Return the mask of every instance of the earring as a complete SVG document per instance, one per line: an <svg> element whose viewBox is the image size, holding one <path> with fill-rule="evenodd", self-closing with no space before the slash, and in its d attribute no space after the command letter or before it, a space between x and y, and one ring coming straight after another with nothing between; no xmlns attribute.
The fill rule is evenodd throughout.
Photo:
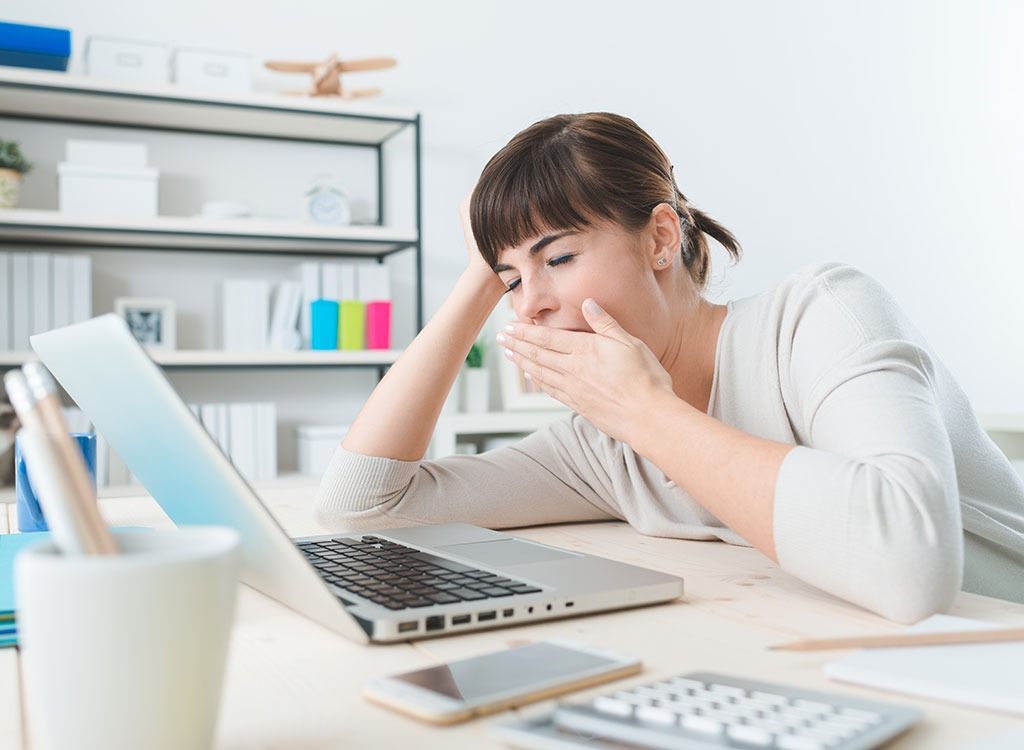
<svg viewBox="0 0 1024 750"><path fill-rule="evenodd" d="M662 259L658 259L657 264L660 268L666 265L667 261L665 258L660 258Z"/></svg>

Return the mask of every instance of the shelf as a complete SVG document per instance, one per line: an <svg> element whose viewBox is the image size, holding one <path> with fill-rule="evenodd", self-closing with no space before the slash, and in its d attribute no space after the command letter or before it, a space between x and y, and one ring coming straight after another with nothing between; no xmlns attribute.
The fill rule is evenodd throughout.
<svg viewBox="0 0 1024 750"><path fill-rule="evenodd" d="M978 419L982 427L986 432L1013 433L1024 433L1024 413L983 412L978 414Z"/></svg>
<svg viewBox="0 0 1024 750"><path fill-rule="evenodd" d="M376 257L387 255L417 245L416 231L362 225L335 227L260 219L210 219L195 217L126 218L71 215L56 211L28 209L0 210L0 241L7 243L125 248L151 248L252 253L357 255Z"/></svg>
<svg viewBox="0 0 1024 750"><path fill-rule="evenodd" d="M307 350L284 352L233 352L217 350L150 350L149 354L156 363L168 369L206 369L294 367L386 367L392 365L400 354L400 350L322 351ZM39 359L34 352L16 351L0 351L0 368L10 368L19 366L27 361Z"/></svg>
<svg viewBox="0 0 1024 750"><path fill-rule="evenodd" d="M202 133L242 135L341 144L379 146L408 125L418 122L418 114L338 99L301 97L269 92L234 93L193 90L173 85L147 86L86 76L5 67L0 69L0 114L37 120L67 121Z"/></svg>

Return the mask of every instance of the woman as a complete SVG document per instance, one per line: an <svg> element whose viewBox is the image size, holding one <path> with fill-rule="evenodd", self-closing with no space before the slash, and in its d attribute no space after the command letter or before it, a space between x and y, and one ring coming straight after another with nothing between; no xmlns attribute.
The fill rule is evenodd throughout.
<svg viewBox="0 0 1024 750"><path fill-rule="evenodd" d="M443 306L373 391L323 478L317 505L318 520L331 528L370 528L416 522L462 521L492 527L621 518L645 534L753 545L795 576L891 619L910 622L949 607L960 587L1024 602L1024 484L979 426L963 392L883 287L850 267L833 264L803 269L768 293L722 306L701 297L709 269L708 234L738 258L739 246L728 231L689 204L676 185L671 164L656 143L630 119L606 113L550 117L522 131L486 164L470 203L469 264ZM497 336L507 356L544 390L573 409L574 415L511 446L484 454L423 461L438 414L467 351L496 304L508 293L518 319Z"/></svg>

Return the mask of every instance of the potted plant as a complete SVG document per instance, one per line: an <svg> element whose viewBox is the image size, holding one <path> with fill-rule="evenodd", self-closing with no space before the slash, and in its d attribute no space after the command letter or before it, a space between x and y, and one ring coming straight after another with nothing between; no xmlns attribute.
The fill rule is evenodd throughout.
<svg viewBox="0 0 1024 750"><path fill-rule="evenodd" d="M472 413L487 412L489 408L490 382L489 371L483 366L484 356L484 348L482 343L477 341L471 347L465 359L466 368L463 373L462 392L463 411Z"/></svg>
<svg viewBox="0 0 1024 750"><path fill-rule="evenodd" d="M0 140L0 208L13 208L17 206L19 187L22 176L30 172L33 165L24 157L17 143L12 141Z"/></svg>

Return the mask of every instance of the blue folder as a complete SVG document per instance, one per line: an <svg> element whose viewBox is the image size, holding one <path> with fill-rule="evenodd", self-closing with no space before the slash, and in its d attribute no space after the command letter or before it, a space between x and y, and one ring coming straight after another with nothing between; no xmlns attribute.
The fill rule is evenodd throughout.
<svg viewBox="0 0 1024 750"><path fill-rule="evenodd" d="M66 29L0 22L0 65L63 71L67 69L69 59L71 52L71 31Z"/></svg>

